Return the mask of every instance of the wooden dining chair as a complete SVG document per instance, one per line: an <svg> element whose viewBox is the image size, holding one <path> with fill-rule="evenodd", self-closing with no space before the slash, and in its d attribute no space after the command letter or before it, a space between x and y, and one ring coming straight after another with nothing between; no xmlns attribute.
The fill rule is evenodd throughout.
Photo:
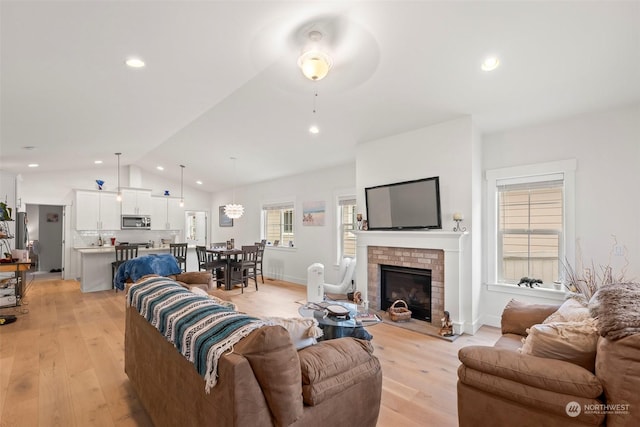
<svg viewBox="0 0 640 427"><path fill-rule="evenodd" d="M112 267L112 288L118 291L113 282L114 282L115 274L120 265L130 259L136 258L138 255L138 245L116 245L115 248L115 253L116 261L111 263Z"/></svg>
<svg viewBox="0 0 640 427"><path fill-rule="evenodd" d="M230 263L232 269L231 272L231 284L233 285L239 283L241 284L242 294L244 291L244 287L248 285L248 280L253 279L255 283L256 291L258 290L257 271L257 263L258 245L249 245L247 246L242 246L241 251L240 258Z"/></svg>
<svg viewBox="0 0 640 427"><path fill-rule="evenodd" d="M266 244L266 240L262 240L261 242L255 242L255 245L259 247L258 248L256 263L256 277L258 274L261 276L261 280L264 285L263 266L263 258Z"/></svg>
<svg viewBox="0 0 640 427"><path fill-rule="evenodd" d="M187 258L187 243L170 243L169 248L170 248L170 252L176 259L182 271L182 272L186 272Z"/></svg>
<svg viewBox="0 0 640 427"><path fill-rule="evenodd" d="M217 258L211 253L207 251L206 246L196 246L196 252L198 259L199 271L211 271L218 288L224 283L224 276L227 266L227 261L219 257Z"/></svg>

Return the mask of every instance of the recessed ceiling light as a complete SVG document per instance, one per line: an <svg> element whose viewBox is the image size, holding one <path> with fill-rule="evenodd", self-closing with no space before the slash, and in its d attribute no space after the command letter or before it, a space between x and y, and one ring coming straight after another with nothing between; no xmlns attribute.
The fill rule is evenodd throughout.
<svg viewBox="0 0 640 427"><path fill-rule="evenodd" d="M157 166L157 170L163 171L164 169L165 168L161 166Z"/></svg>
<svg viewBox="0 0 640 427"><path fill-rule="evenodd" d="M496 57L487 57L483 62L480 68L484 71L490 71L494 70L499 66L500 62L498 58Z"/></svg>
<svg viewBox="0 0 640 427"><path fill-rule="evenodd" d="M195 182L197 183L195 184L202 185L203 183L203 182L199 180Z"/></svg>
<svg viewBox="0 0 640 427"><path fill-rule="evenodd" d="M30 163L32 164L28 164L29 169L30 168L34 168L39 167L39 164L35 163Z"/></svg>
<svg viewBox="0 0 640 427"><path fill-rule="evenodd" d="M313 134L318 134L319 132L319 128L317 126L313 125L309 128L309 132Z"/></svg>
<svg viewBox="0 0 640 427"><path fill-rule="evenodd" d="M125 61L125 63L126 65L132 68L141 68L145 66L145 62L138 58L130 58Z"/></svg>
<svg viewBox="0 0 640 427"><path fill-rule="evenodd" d="M101 164L104 162L101 160L96 160L95 159L94 164Z"/></svg>

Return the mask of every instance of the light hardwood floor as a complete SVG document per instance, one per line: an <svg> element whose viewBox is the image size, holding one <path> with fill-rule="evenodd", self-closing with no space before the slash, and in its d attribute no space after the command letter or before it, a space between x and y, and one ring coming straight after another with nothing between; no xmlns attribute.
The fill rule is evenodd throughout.
<svg viewBox="0 0 640 427"><path fill-rule="evenodd" d="M124 321L125 293L109 291L82 294L76 281L49 280L32 282L28 288L24 306L0 310L0 314L16 314L19 318L16 323L0 326L0 427L59 426L151 426L151 422L137 400L124 371ZM466 345L492 345L499 337L499 329L483 326L475 336L463 335L453 343L386 324L378 324L367 329L374 337L375 355L380 359L383 369L383 389L378 426L457 426L456 390L457 350ZM268 279L258 292L251 285L241 296L239 288L222 294L237 304L240 310L251 314L275 316L298 316L299 301L306 299L306 291L303 286Z"/></svg>

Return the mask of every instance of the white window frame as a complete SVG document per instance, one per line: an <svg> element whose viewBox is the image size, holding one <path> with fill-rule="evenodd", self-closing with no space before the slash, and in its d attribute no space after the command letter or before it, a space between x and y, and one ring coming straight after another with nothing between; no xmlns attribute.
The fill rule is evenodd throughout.
<svg viewBox="0 0 640 427"><path fill-rule="evenodd" d="M338 196L336 203L336 238L337 244L336 248L337 252L337 263L339 264L341 259L344 257L344 225L342 221L342 215L343 205L347 204L348 205L352 204L357 207L356 195L344 196ZM354 231L355 229L355 223L354 225ZM356 254L354 253L353 258Z"/></svg>
<svg viewBox="0 0 640 427"><path fill-rule="evenodd" d="M296 211L295 206L295 202L291 201L284 201L282 202L263 203L261 209L261 239L267 239L268 234L266 229L267 225L267 211L272 210L279 210L281 214L279 247L285 248L289 248L289 238L285 241L283 237L284 233L283 227L284 223L283 215L285 210L292 210L292 221L291 223L294 247L297 247L296 222L295 213Z"/></svg>
<svg viewBox="0 0 640 427"><path fill-rule="evenodd" d="M575 159L490 170L486 171L487 224L487 234L486 238L487 244L487 284L498 284L499 273L498 216L498 182L508 180L527 182L536 182L545 181L561 173L564 184L563 201L564 227L561 245L564 249L564 258L574 266L575 250L575 172L577 163ZM505 284L505 286L514 286Z"/></svg>

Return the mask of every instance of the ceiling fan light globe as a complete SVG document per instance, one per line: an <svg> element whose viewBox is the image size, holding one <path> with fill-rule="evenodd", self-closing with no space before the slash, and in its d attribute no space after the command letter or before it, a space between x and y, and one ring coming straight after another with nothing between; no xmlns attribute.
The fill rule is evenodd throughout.
<svg viewBox="0 0 640 427"><path fill-rule="evenodd" d="M332 65L329 56L319 51L308 51L299 57L298 64L301 69L303 74L309 79L315 81L323 79L328 73Z"/></svg>

